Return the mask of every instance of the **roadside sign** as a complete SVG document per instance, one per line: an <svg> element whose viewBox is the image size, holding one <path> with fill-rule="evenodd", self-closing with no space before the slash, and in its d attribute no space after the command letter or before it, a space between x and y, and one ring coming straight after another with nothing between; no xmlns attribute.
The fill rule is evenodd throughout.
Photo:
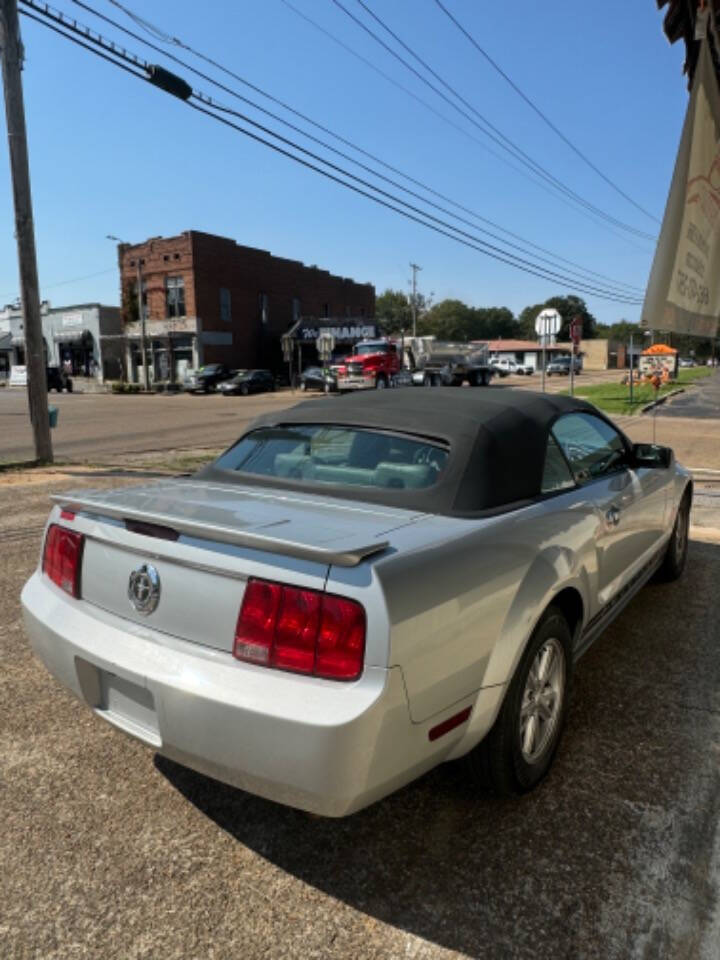
<svg viewBox="0 0 720 960"><path fill-rule="evenodd" d="M555 336L559 331L562 324L562 319L560 313L553 308L544 308L538 315L535 322L535 331L539 337Z"/></svg>
<svg viewBox="0 0 720 960"><path fill-rule="evenodd" d="M331 333L323 332L317 336L315 343L318 353L322 359L329 359L335 346L335 338Z"/></svg>
<svg viewBox="0 0 720 960"><path fill-rule="evenodd" d="M27 367L24 365L15 365L11 367L9 386L27 386Z"/></svg>

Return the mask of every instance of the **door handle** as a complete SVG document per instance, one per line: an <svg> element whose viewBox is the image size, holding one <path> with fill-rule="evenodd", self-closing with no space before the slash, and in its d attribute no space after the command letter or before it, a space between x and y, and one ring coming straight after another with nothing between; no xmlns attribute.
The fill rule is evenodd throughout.
<svg viewBox="0 0 720 960"><path fill-rule="evenodd" d="M612 506L607 510L605 515L608 526L616 526L619 524L621 515L620 509L616 506Z"/></svg>

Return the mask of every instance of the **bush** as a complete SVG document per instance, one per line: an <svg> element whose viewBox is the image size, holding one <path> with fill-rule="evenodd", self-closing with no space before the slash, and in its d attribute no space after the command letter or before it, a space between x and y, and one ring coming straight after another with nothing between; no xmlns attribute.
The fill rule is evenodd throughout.
<svg viewBox="0 0 720 960"><path fill-rule="evenodd" d="M152 386L154 391L160 393L165 392L170 393L179 392L183 390L182 384L178 382L164 381L156 381Z"/></svg>
<svg viewBox="0 0 720 960"><path fill-rule="evenodd" d="M129 383L122 381L113 381L111 384L111 392L114 394L135 394L141 392L143 388L141 384Z"/></svg>

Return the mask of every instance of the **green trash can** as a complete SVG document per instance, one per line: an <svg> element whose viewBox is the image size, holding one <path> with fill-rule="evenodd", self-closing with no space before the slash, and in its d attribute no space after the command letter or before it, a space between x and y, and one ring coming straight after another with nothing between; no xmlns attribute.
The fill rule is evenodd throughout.
<svg viewBox="0 0 720 960"><path fill-rule="evenodd" d="M51 429L57 427L59 412L59 407L50 405L49 408L49 425Z"/></svg>

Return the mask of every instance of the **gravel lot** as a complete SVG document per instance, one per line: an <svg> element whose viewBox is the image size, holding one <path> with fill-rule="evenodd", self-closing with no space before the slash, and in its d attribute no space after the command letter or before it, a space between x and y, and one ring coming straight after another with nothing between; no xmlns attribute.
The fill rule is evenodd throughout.
<svg viewBox="0 0 720 960"><path fill-rule="evenodd" d="M313 818L236 791L163 760L97 719L56 684L29 652L20 621L19 592L36 561L49 491L138 481L106 472L87 476L48 472L0 475L0 806L0 955L4 960L90 958L443 958L460 955L483 958L716 960L720 931L720 694L719 621L720 543L693 541L685 580L675 586L647 586L578 666L568 728L554 771L538 791L522 799L502 801L470 791L459 766L445 766L368 810L340 822Z"/></svg>

